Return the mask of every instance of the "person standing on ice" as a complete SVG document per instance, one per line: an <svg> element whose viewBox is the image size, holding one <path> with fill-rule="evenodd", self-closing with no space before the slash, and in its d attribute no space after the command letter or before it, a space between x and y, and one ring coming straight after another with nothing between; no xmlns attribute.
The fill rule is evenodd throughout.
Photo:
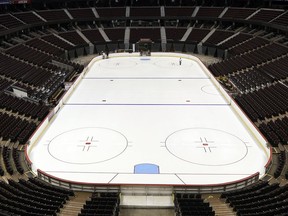
<svg viewBox="0 0 288 216"><path fill-rule="evenodd" d="M183 64L182 63L182 59L180 57L179 61L179 65Z"/></svg>

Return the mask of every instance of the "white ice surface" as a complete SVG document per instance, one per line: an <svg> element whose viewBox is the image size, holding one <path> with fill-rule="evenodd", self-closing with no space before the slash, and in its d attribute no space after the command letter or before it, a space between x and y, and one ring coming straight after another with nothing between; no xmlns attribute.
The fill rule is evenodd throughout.
<svg viewBox="0 0 288 216"><path fill-rule="evenodd" d="M172 185L195 185L216 184L234 181L247 177L257 172L264 174L264 166L268 159L260 144L253 138L209 79L196 62L186 59L182 60L183 65L177 65L178 58L150 57L150 60L142 60L138 57L129 58L121 57L96 62L80 83L78 87L63 107L56 115L46 131L33 148L29 154L30 159L33 163L33 170L40 169L51 175L67 180L90 183ZM159 165L160 174L134 174L134 166L143 163ZM173 74L177 70L178 75Z"/></svg>
<svg viewBox="0 0 288 216"><path fill-rule="evenodd" d="M182 105L191 104L224 104L228 103L221 97L220 98L216 87L212 85L210 79L157 79L84 79L81 84L66 104L184 104Z"/></svg>

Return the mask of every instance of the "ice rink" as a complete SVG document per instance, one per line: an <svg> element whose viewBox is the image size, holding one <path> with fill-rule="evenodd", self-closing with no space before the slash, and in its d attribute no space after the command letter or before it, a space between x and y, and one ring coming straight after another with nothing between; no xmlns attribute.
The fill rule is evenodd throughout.
<svg viewBox="0 0 288 216"><path fill-rule="evenodd" d="M230 105L221 94L198 62L188 58L182 57L180 66L179 57L159 56L148 57L115 57L95 60L77 87L51 122L43 134L29 150L29 157L33 164L33 171L39 169L55 177L76 182L112 184L177 185L204 185L219 184L240 180L258 172L263 176L269 156L261 145L247 129Z"/></svg>

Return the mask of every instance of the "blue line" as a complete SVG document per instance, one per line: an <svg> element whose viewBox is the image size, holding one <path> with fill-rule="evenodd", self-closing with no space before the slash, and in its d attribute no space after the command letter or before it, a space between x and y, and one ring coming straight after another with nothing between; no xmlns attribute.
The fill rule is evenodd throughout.
<svg viewBox="0 0 288 216"><path fill-rule="evenodd" d="M192 79L198 80L203 79L207 80L205 79L211 79L208 77L170 77L172 78L168 77L85 77L82 79L90 79L92 80L97 79L101 80L102 79L118 80L125 79L135 80L142 79L164 79L162 80L171 79L179 80L182 79L190 79L194 80Z"/></svg>
<svg viewBox="0 0 288 216"><path fill-rule="evenodd" d="M112 104L106 103L101 104L95 103L96 104L82 103L64 103L64 105L77 106L81 106L85 105L90 106L96 105L94 106L229 106L232 104L124 104L110 103Z"/></svg>

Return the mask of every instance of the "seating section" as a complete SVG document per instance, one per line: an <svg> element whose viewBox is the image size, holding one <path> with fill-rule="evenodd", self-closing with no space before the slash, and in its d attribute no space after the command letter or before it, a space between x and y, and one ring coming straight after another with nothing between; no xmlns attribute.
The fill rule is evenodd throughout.
<svg viewBox="0 0 288 216"><path fill-rule="evenodd" d="M72 49L74 46L70 44L56 36L52 34L48 35L42 37L43 40L48 42L54 45L63 49L68 50Z"/></svg>
<svg viewBox="0 0 288 216"><path fill-rule="evenodd" d="M234 74L229 76L230 81L243 93L243 92L247 92L255 90L272 84L272 83L280 81L285 79L288 75L288 66L287 61L288 57L286 56L287 57L277 59L270 62L266 64L253 69L246 72Z"/></svg>
<svg viewBox="0 0 288 216"><path fill-rule="evenodd" d="M241 44L239 43L243 43L243 42L248 40L253 37L252 36L252 35L247 34L243 33L240 33L236 35L232 38L231 38L220 45L221 48L226 49L230 49L235 46Z"/></svg>
<svg viewBox="0 0 288 216"><path fill-rule="evenodd" d="M0 73L6 77L7 77L18 80L23 83L31 85L35 87L51 86L55 83L56 75L47 70L40 68L34 67L28 64L10 57L3 54L0 54L1 69L2 69ZM24 58L40 64L43 63L43 59L39 59L40 61L40 63L37 61L38 59L33 59L34 54L33 54L29 56L25 56L25 52L20 53L22 54L16 52L16 55L22 55ZM47 58L50 59L50 57ZM36 55L37 57L37 52Z"/></svg>
<svg viewBox="0 0 288 216"><path fill-rule="evenodd" d="M165 7L165 16L172 17L191 17L195 9L195 7Z"/></svg>
<svg viewBox="0 0 288 216"><path fill-rule="evenodd" d="M20 12L16 10L17 12L11 12L11 14L4 14L0 15L0 32L9 29L13 29L18 27L22 27L26 24L44 24L51 23L56 24L57 22L64 23L68 24L71 19L80 22L89 21L93 22L96 18L114 18L117 20L118 16L122 18L128 15L131 17L160 17L161 15L159 6L149 7L142 6L141 8L136 6L129 7L126 15L126 7L116 7L118 8L111 7L96 7L96 13L93 12L93 8L75 8L75 6L67 9L67 14L64 9L50 9L31 11ZM246 19L258 22L269 22L281 25L286 26L287 22L287 13L283 10L258 9L248 8L240 8L228 7L227 11L223 15L220 19L234 19L241 20ZM176 18L183 17L190 17L193 15L198 20L210 21L206 18L218 18L224 10L224 7L207 7L203 5L197 8L197 13L193 14L196 7L192 7L190 6L186 7L164 6L164 13L166 17ZM105 20L101 20L102 24L106 22ZM81 26L81 22L77 24Z"/></svg>
<svg viewBox="0 0 288 216"><path fill-rule="evenodd" d="M24 25L25 23L20 21L9 14L3 14L5 15L0 15L0 25L4 25L2 26L5 27L9 29L16 28Z"/></svg>
<svg viewBox="0 0 288 216"><path fill-rule="evenodd" d="M88 40L92 43L101 43L105 42L104 38L103 38L98 29L92 29L94 30L90 29L92 30L88 29L90 30L83 30L82 32ZM123 37L124 39L124 35L123 33Z"/></svg>
<svg viewBox="0 0 288 216"><path fill-rule="evenodd" d="M68 9L68 11L72 16L75 19L86 20L84 19L91 20L92 20L96 18L96 17L91 8L79 8L75 9Z"/></svg>
<svg viewBox="0 0 288 216"><path fill-rule="evenodd" d="M166 26L165 31L166 29L166 35L167 41L173 40L174 41L180 41L186 32L188 30L185 28L178 28L176 31L175 28L167 28Z"/></svg>
<svg viewBox="0 0 288 216"><path fill-rule="evenodd" d="M260 9L260 11L258 12L249 19L250 20L259 21L268 22L272 20L280 15L285 11L281 10L274 10L264 9Z"/></svg>
<svg viewBox="0 0 288 216"><path fill-rule="evenodd" d="M19 45L14 47L6 51L6 53L13 56L24 60L32 63L36 65L42 66L45 63L51 60L52 60L52 56L50 56L44 53L38 51L22 44Z"/></svg>
<svg viewBox="0 0 288 216"><path fill-rule="evenodd" d="M274 81L279 81L286 78L288 75L288 70L287 72L288 66L288 61L287 63L288 57L288 56L284 56L286 57L276 59L272 61L265 65L258 67L258 70L262 73L264 73L271 77L273 80Z"/></svg>
<svg viewBox="0 0 288 216"><path fill-rule="evenodd" d="M117 216L119 213L119 204L120 202L119 193L109 192L94 192L92 195L91 200L87 200L82 209L81 208L81 213L78 214L78 216L98 216L96 215L103 216Z"/></svg>
<svg viewBox="0 0 288 216"><path fill-rule="evenodd" d="M29 179L28 181L20 179L18 183L10 179L8 184L0 180L0 209L6 212L6 215L33 215L37 216L42 215L57 215L57 214L69 198L69 196L73 195L73 191L67 191L58 187L52 186L40 181L41 180Z"/></svg>
<svg viewBox="0 0 288 216"><path fill-rule="evenodd" d="M9 115L5 113L0 113L0 137L2 137L2 140L9 140L13 142L19 141L20 144L25 144L36 128L36 124L34 122L30 122L28 121L12 115Z"/></svg>
<svg viewBox="0 0 288 216"><path fill-rule="evenodd" d="M223 10L223 8L209 7L200 7L196 15L198 17L215 17L215 18L219 17Z"/></svg>
<svg viewBox="0 0 288 216"><path fill-rule="evenodd" d="M83 38L75 31L68 31L70 32L61 33L58 35L68 41L77 46L82 46L87 45L87 44Z"/></svg>
<svg viewBox="0 0 288 216"><path fill-rule="evenodd" d="M280 151L280 153L277 158L278 160L277 168L274 173L274 178L278 178L281 174L284 168L286 161L286 155L285 151Z"/></svg>
<svg viewBox="0 0 288 216"><path fill-rule="evenodd" d="M3 147L0 145L0 154L2 159L3 157L3 164L0 160L0 176L4 176L5 172L5 168L3 167L5 166L4 161Z"/></svg>
<svg viewBox="0 0 288 216"><path fill-rule="evenodd" d="M12 159L11 154L12 150L5 146L4 146L2 150L2 155L5 167L7 171L10 175L13 175L14 171L12 163Z"/></svg>
<svg viewBox="0 0 288 216"><path fill-rule="evenodd" d="M41 188L43 192L44 191L48 191L48 192L52 191L52 193L56 193L58 194L67 200L69 199L69 196L75 196L74 192L72 190L66 189L56 186L52 185L37 178L29 178L29 181L25 181L20 179L19 182L19 183L24 184L26 183L31 185L31 188Z"/></svg>
<svg viewBox="0 0 288 216"><path fill-rule="evenodd" d="M206 202L202 199L200 194L195 194L179 193L175 193L174 203L175 207L176 216L191 216L195 215L200 216L213 216L216 214L215 213L209 203Z"/></svg>
<svg viewBox="0 0 288 216"><path fill-rule="evenodd" d="M188 42L197 42L197 43L201 42L204 38L210 31L209 29L203 29L193 28L190 34L186 40Z"/></svg>
<svg viewBox="0 0 288 216"><path fill-rule="evenodd" d="M233 32L221 30L217 30L205 41L204 45L216 45L221 42L230 37L235 33Z"/></svg>
<svg viewBox="0 0 288 216"><path fill-rule="evenodd" d="M65 51L65 50L55 46L39 38L36 38L31 40L27 42L26 41L26 46L27 45L36 49L38 49L44 52L58 56L59 55L63 54Z"/></svg>
<svg viewBox="0 0 288 216"><path fill-rule="evenodd" d="M3 164L0 163L0 175L3 176L9 174L9 175L18 174L23 174L26 169L27 171L27 166L22 164L25 162L21 161L24 159L24 152L13 148L10 148L6 146L0 146L0 154L3 159Z"/></svg>
<svg viewBox="0 0 288 216"><path fill-rule="evenodd" d="M52 21L61 21L70 20L70 19L67 14L66 14L64 10L60 9L62 10L49 10L41 11L37 11L38 16L39 15L47 21L47 22Z"/></svg>
<svg viewBox="0 0 288 216"><path fill-rule="evenodd" d="M251 15L256 11L256 9L242 8L237 8L229 7L227 11L225 13L222 18L239 19L245 19L249 17Z"/></svg>
<svg viewBox="0 0 288 216"><path fill-rule="evenodd" d="M153 42L160 41L161 39L160 32L160 28L131 28L130 31L130 42L136 43L137 42L142 38L150 38Z"/></svg>
<svg viewBox="0 0 288 216"><path fill-rule="evenodd" d="M275 19L272 20L271 23L277 24L281 25L286 26L288 25L288 13L286 13L288 12L284 13L280 16Z"/></svg>
<svg viewBox="0 0 288 216"><path fill-rule="evenodd" d="M233 57L227 59L218 63L213 64L208 67L211 71L216 77L220 76L224 76L230 74L232 74L238 71L245 69L253 68L265 62L268 62L280 57L282 57L287 54L288 50L288 47L283 46L279 44L274 43L270 43L257 49L247 52L240 56L240 55Z"/></svg>
<svg viewBox="0 0 288 216"><path fill-rule="evenodd" d="M249 40L244 41L241 45L236 46L230 49L228 49L228 52L233 55L237 55L242 54L248 51L250 51L259 47L264 46L270 42L266 39L265 39L258 37L254 37Z"/></svg>
<svg viewBox="0 0 288 216"><path fill-rule="evenodd" d="M260 89L256 91L245 94L239 95L235 98L236 102L241 106L244 111L246 111L248 116L253 120L258 119L263 120L266 118L271 118L272 116L276 116L280 114L284 114L288 109L288 101L284 98L287 98L288 92L288 87L280 83L277 83L266 88ZM249 110L254 110L254 112L249 113ZM244 103L241 101L245 101Z"/></svg>
<svg viewBox="0 0 288 216"><path fill-rule="evenodd" d="M46 99L49 97L60 88L65 80L71 77L72 72L79 72L83 70L83 66L67 61L63 59L44 52L39 50L45 48L41 47L37 50L26 45L21 44L6 51L9 56L0 55L0 62L1 60L1 56L6 65L3 66L4 70L1 72L6 76L16 79L20 79L21 82L41 88L42 93L34 92L35 94L31 97L35 97L39 99L43 100L42 95ZM71 66L70 70L54 64L53 61L60 62L61 64ZM23 60L28 62L24 64ZM33 66L29 63L33 63ZM19 60L14 59L18 58Z"/></svg>
<svg viewBox="0 0 288 216"><path fill-rule="evenodd" d="M24 152L22 151L20 151L16 149L12 149L12 155L13 161L15 165L17 172L21 174L24 174L25 169L23 165L24 161L23 162L24 156Z"/></svg>
<svg viewBox="0 0 288 216"><path fill-rule="evenodd" d="M123 28L114 28L112 29L106 29L104 30L109 39L114 42L120 41L124 41L125 29ZM104 39L102 39L102 42L104 42ZM98 40L101 41L101 39Z"/></svg>
<svg viewBox="0 0 288 216"><path fill-rule="evenodd" d="M40 105L29 101L27 100L12 96L4 93L0 94L0 108L8 111L12 111L14 113L18 113L18 115L23 115L27 117L32 117L32 118L40 120L40 121L44 119L49 112L49 107L44 105Z"/></svg>
<svg viewBox="0 0 288 216"><path fill-rule="evenodd" d="M259 126L259 128L261 132L268 140L273 146L277 146L280 143L284 144L288 144L288 118L287 116L281 119L278 119L274 121L270 121L266 124L267 123L261 123Z"/></svg>
<svg viewBox="0 0 288 216"><path fill-rule="evenodd" d="M160 7L131 7L130 10L130 17L159 17L161 16L160 11Z"/></svg>
<svg viewBox="0 0 288 216"><path fill-rule="evenodd" d="M275 183L270 185L266 182L259 181L259 182L251 186L245 188L230 192L223 193L221 196L222 198L226 198L226 202L230 204L230 205L237 214L239 216L253 216L260 215L264 216L275 215L285 215L288 211L288 204L287 200L288 196L288 184L283 186L279 186L279 184Z"/></svg>
<svg viewBox="0 0 288 216"><path fill-rule="evenodd" d="M229 76L230 81L243 93L256 90L260 88L268 85L274 82L275 79L267 74L262 72L258 69L253 69L255 70L250 70L246 72L234 74L234 75Z"/></svg>
<svg viewBox="0 0 288 216"><path fill-rule="evenodd" d="M8 88L14 83L12 82L2 78L0 78L0 92L7 89Z"/></svg>
<svg viewBox="0 0 288 216"><path fill-rule="evenodd" d="M42 23L45 22L32 12L31 11L29 12L24 12L12 14L16 17L24 22L28 24Z"/></svg>
<svg viewBox="0 0 288 216"><path fill-rule="evenodd" d="M115 17L113 18L122 17L126 17L126 8L122 7L124 8L97 8L96 10L100 18L111 18Z"/></svg>
<svg viewBox="0 0 288 216"><path fill-rule="evenodd" d="M8 28L0 24L0 32L3 31L7 30Z"/></svg>

